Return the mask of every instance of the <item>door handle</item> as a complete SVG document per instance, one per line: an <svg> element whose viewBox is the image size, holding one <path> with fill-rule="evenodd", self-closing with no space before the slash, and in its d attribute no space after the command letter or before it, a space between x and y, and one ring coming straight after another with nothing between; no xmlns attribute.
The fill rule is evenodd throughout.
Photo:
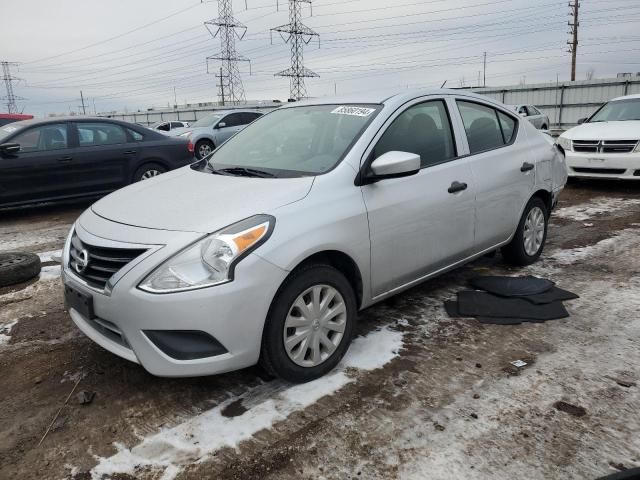
<svg viewBox="0 0 640 480"><path fill-rule="evenodd" d="M448 192L452 194L462 191L466 190L468 186L466 183L459 182L454 180L448 189Z"/></svg>
<svg viewBox="0 0 640 480"><path fill-rule="evenodd" d="M534 169L535 167L535 165L531 163L527 162L524 162L521 167L520 170L522 172L526 172Z"/></svg>
<svg viewBox="0 0 640 480"><path fill-rule="evenodd" d="M60 158L56 161L63 163L61 162L69 162L73 160L74 159L70 156L64 156Z"/></svg>
<svg viewBox="0 0 640 480"><path fill-rule="evenodd" d="M127 155L134 154L138 152L135 150L128 150L130 151L125 151L124 154Z"/></svg>

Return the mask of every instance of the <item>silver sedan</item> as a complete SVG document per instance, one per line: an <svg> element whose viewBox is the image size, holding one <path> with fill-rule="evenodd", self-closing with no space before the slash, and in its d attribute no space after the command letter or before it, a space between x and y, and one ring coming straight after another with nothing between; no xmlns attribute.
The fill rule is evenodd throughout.
<svg viewBox="0 0 640 480"><path fill-rule="evenodd" d="M510 107L520 115L525 118L531 123L538 129L543 130L549 130L550 122L548 116L540 111L535 106L531 105L514 105Z"/></svg>
<svg viewBox="0 0 640 480"><path fill-rule="evenodd" d="M350 345L359 311L441 273L500 248L507 263L526 265L536 261L544 249L549 216L567 179L564 157L552 141L504 105L470 93L440 90L381 95L364 94L342 99L320 99L291 104L267 114L230 139L203 161L115 192L86 210L71 229L64 251L63 274L66 301L71 318L80 330L104 348L161 376L193 376L220 373L260 363L267 370L290 381L305 382L325 374L336 366Z"/></svg>

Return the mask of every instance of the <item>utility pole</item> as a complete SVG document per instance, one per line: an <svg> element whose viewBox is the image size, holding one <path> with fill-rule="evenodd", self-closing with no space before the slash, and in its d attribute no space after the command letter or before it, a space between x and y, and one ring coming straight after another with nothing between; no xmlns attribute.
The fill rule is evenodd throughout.
<svg viewBox="0 0 640 480"><path fill-rule="evenodd" d="M174 85L173 89L174 97L174 107L177 107L177 99L176 88Z"/></svg>
<svg viewBox="0 0 640 480"><path fill-rule="evenodd" d="M222 89L219 93L220 102L223 106L226 103L236 104L245 102L245 93L239 70L238 62L249 62L249 59L237 53L235 44L236 38L241 41L247 31L247 27L234 18L232 0L218 0L218 18L205 22L206 27L214 38L220 36L221 48L219 53L207 58L207 71L209 74L209 60L216 60L221 62L221 69L223 70L228 83L226 90Z"/></svg>
<svg viewBox="0 0 640 480"><path fill-rule="evenodd" d="M571 39L567 42L569 45L569 51L572 55L571 81L575 81L576 77L576 61L578 46L579 11L580 4L578 0L573 0L573 3L568 3L571 10L569 15L572 16L572 21L569 22Z"/></svg>
<svg viewBox="0 0 640 480"><path fill-rule="evenodd" d="M487 57L487 53L485 50L483 57L483 87L486 87L486 69Z"/></svg>
<svg viewBox="0 0 640 480"><path fill-rule="evenodd" d="M275 74L275 76L290 77L290 99L299 100L306 97L307 93L304 78L319 77L319 75L304 66L303 57L303 49L305 44L309 44L313 38L317 37L319 43L319 34L302 23L302 3L312 4L312 0L288 0L289 4L289 23L271 29L271 32L278 32L283 40L291 45L291 63L289 68Z"/></svg>
<svg viewBox="0 0 640 480"><path fill-rule="evenodd" d="M0 63L2 67L3 77L1 78L5 81L6 96L2 97L1 99L6 101L7 109L7 113L18 113L18 110L16 102L18 100L24 100L23 98L15 95L13 88L13 82L21 80L17 78L12 76L11 71L11 66L17 66L19 63L3 61Z"/></svg>
<svg viewBox="0 0 640 480"><path fill-rule="evenodd" d="M82 90L80 91L81 99L81 107L84 115L86 116L86 109L83 94Z"/></svg>
<svg viewBox="0 0 640 480"><path fill-rule="evenodd" d="M216 76L218 77L220 83L217 85L219 89L218 93L220 100L221 106L225 106L225 100L224 81L223 70L221 66L220 70L219 75Z"/></svg>

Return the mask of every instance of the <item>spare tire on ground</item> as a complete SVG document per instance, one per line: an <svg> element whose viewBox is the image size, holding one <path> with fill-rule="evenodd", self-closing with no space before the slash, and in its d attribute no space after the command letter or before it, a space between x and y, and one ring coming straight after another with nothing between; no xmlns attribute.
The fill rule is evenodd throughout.
<svg viewBox="0 0 640 480"><path fill-rule="evenodd" d="M41 268L41 262L39 256L31 253L17 252L7 252L5 253L0 253L0 287L3 287L27 281L39 275Z"/></svg>

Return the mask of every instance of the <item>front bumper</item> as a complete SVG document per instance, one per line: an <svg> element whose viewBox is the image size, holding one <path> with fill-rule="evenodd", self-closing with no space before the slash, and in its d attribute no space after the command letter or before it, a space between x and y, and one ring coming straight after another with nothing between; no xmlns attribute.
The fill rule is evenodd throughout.
<svg viewBox="0 0 640 480"><path fill-rule="evenodd" d="M597 178L622 179L631 180L640 180L640 153L626 153L622 154L602 153L594 153L566 152L566 161L569 177Z"/></svg>
<svg viewBox="0 0 640 480"><path fill-rule="evenodd" d="M62 278L65 285L93 298L93 315L90 319L71 307L69 312L73 321L83 333L107 350L126 359L140 364L152 374L167 377L197 376L221 373L250 366L258 362L264 324L270 304L278 288L288 273L254 254L249 255L238 264L234 281L208 288L171 294L151 294L138 289L139 282L160 263L202 235L142 229L83 215L76 225L76 233L82 241L99 246L110 246L116 237L120 245L123 238L137 245L146 243L153 246L152 251L120 275L109 291L101 292L88 286L68 268L68 249L65 250ZM160 349L144 331L188 331L203 332L215 338L227 352L209 357L187 360L173 358ZM94 235L85 229L83 223L92 224ZM102 236L108 230L110 239Z"/></svg>

